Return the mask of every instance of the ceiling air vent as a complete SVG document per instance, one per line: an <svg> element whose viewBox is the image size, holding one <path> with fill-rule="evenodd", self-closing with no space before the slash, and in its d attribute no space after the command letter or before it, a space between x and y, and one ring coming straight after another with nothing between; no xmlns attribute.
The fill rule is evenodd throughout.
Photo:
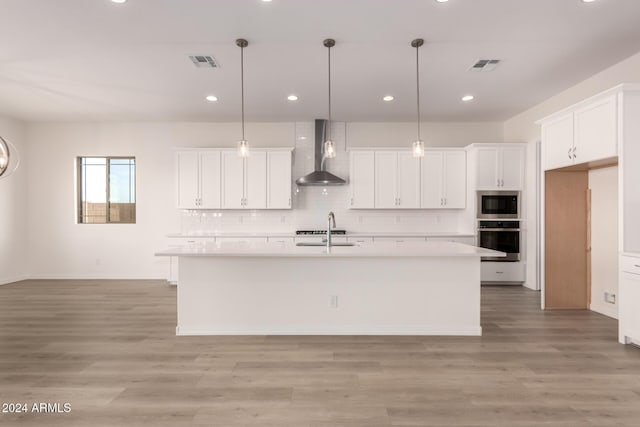
<svg viewBox="0 0 640 427"><path fill-rule="evenodd" d="M219 65L213 56L207 55L190 55L189 57L195 66L201 68L219 68Z"/></svg>
<svg viewBox="0 0 640 427"><path fill-rule="evenodd" d="M487 72L492 71L500 64L501 60L497 59L480 59L472 65L469 71L480 72Z"/></svg>

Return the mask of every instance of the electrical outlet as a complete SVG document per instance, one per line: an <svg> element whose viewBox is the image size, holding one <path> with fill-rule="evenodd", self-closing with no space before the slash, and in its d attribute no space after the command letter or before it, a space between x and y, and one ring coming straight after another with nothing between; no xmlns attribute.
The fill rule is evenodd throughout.
<svg viewBox="0 0 640 427"><path fill-rule="evenodd" d="M604 295L604 301L611 304L616 304L616 294L608 292L605 292Z"/></svg>
<svg viewBox="0 0 640 427"><path fill-rule="evenodd" d="M331 295L330 298L330 303L329 301L330 308L337 308L338 306L338 296L336 295Z"/></svg>

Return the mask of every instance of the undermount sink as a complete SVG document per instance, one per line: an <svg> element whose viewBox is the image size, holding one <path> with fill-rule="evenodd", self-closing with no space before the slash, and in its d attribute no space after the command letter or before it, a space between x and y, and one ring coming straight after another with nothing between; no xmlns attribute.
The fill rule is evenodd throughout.
<svg viewBox="0 0 640 427"><path fill-rule="evenodd" d="M295 246L309 246L320 247L327 246L326 241L325 243L319 242L299 242L295 244L297 245ZM355 246L355 242L336 242L331 244L332 248L334 246Z"/></svg>

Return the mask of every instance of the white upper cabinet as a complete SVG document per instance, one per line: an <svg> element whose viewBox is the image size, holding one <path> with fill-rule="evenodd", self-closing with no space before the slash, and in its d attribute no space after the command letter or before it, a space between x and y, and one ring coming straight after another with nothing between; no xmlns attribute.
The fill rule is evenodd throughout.
<svg viewBox="0 0 640 427"><path fill-rule="evenodd" d="M422 208L431 209L464 209L466 205L466 152L462 150L452 150L450 151L427 151L422 160Z"/></svg>
<svg viewBox="0 0 640 427"><path fill-rule="evenodd" d="M292 157L290 151L275 151L271 152L267 152L267 209L291 209L291 198L292 188L291 169Z"/></svg>
<svg viewBox="0 0 640 427"><path fill-rule="evenodd" d="M550 170L580 164L612 158L618 156L618 117L617 94L608 94L584 102L561 113L556 114L539 122L541 126L542 140L544 148L544 170Z"/></svg>
<svg viewBox="0 0 640 427"><path fill-rule="evenodd" d="M516 147L508 146L504 147L493 146L489 147L478 147L476 155L477 163L476 168L477 172L476 183L478 190L522 190L524 181L524 147Z"/></svg>
<svg viewBox="0 0 640 427"><path fill-rule="evenodd" d="M351 194L349 208L360 209L375 208L375 153L372 151L354 151L350 153L350 186Z"/></svg>
<svg viewBox="0 0 640 427"><path fill-rule="evenodd" d="M236 151L215 149L182 151L177 153L177 170L178 208L183 209L291 209L291 150L252 150L248 158L239 158Z"/></svg>
<svg viewBox="0 0 640 427"><path fill-rule="evenodd" d="M397 208L398 203L397 190L397 177L398 173L397 162L397 153L392 151L379 151L375 153L375 208L380 209L392 209Z"/></svg>
<svg viewBox="0 0 640 427"><path fill-rule="evenodd" d="M224 209L244 209L244 158L238 156L237 151L222 151L222 202L221 207Z"/></svg>
<svg viewBox="0 0 640 427"><path fill-rule="evenodd" d="M397 166L398 170L397 177L397 189L398 207L405 209L415 209L421 207L421 164L419 158L414 158L411 152L397 152Z"/></svg>
<svg viewBox="0 0 640 427"><path fill-rule="evenodd" d="M435 151L426 151L422 161L422 208L431 209L440 209L444 208L443 203L443 189L444 167L444 153Z"/></svg>
<svg viewBox="0 0 640 427"><path fill-rule="evenodd" d="M378 209L411 209L420 208L420 159L414 158L411 152L383 151L375 151L375 180L374 184L375 194L375 200L374 207Z"/></svg>
<svg viewBox="0 0 640 427"><path fill-rule="evenodd" d="M554 169L572 165L573 161L574 137L574 116L572 112L558 117L542 126L542 140L544 144L545 156L545 169Z"/></svg>
<svg viewBox="0 0 640 427"><path fill-rule="evenodd" d="M444 207L448 209L465 209L467 197L467 169L466 152L462 150L458 151L448 151L444 153L444 170L443 187Z"/></svg>
<svg viewBox="0 0 640 427"><path fill-rule="evenodd" d="M575 111L575 141L574 162L577 164L589 162L617 156L617 109L616 96L610 96L592 103Z"/></svg>
<svg viewBox="0 0 640 427"><path fill-rule="evenodd" d="M244 159L244 208L249 209L267 209L267 152L261 151L253 150L248 157Z"/></svg>
<svg viewBox="0 0 640 427"><path fill-rule="evenodd" d="M221 176L220 151L194 151L183 151L177 153L177 171L178 207L181 209L216 209L220 208L220 186Z"/></svg>

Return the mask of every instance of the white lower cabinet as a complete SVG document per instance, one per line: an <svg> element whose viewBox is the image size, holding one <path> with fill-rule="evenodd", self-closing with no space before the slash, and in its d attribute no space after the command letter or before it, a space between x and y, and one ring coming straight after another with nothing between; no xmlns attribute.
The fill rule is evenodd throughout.
<svg viewBox="0 0 640 427"><path fill-rule="evenodd" d="M618 295L619 293L619 341L624 344L634 343L640 345L640 257L626 256L621 256L620 261L620 273Z"/></svg>
<svg viewBox="0 0 640 427"><path fill-rule="evenodd" d="M525 264L521 262L481 262L481 279L482 283L491 284L511 283L516 284L524 283L526 279L525 268Z"/></svg>

